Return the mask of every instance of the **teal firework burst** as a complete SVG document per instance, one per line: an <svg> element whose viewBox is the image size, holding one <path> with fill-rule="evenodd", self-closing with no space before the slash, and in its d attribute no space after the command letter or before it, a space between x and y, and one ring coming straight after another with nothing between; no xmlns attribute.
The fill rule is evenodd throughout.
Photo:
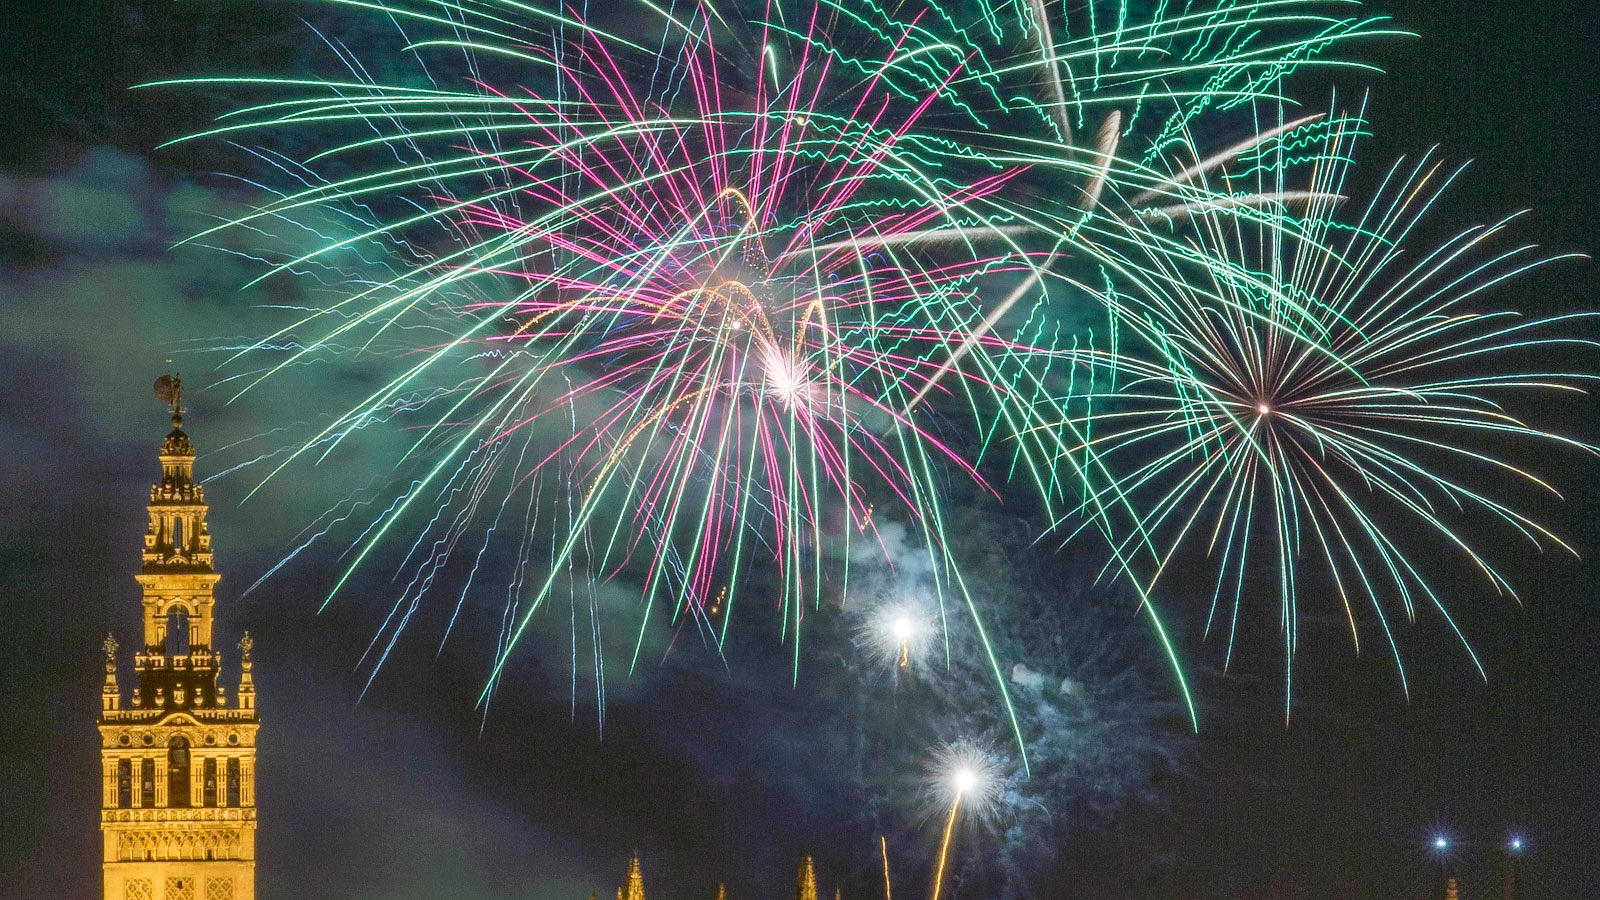
<svg viewBox="0 0 1600 900"><path fill-rule="evenodd" d="M1527 493L1555 489L1521 460L1540 445L1592 454L1594 446L1551 429L1541 411L1565 394L1584 391L1596 376L1544 362L1593 350L1590 312L1537 319L1478 305L1490 290L1561 257L1501 243L1511 219L1471 229L1418 251L1426 215L1461 169L1448 169L1432 155L1393 166L1369 201L1359 204L1342 198L1361 119L1331 116L1315 142L1285 137L1235 159L1236 175L1220 172L1221 191L1283 196L1293 153L1310 171L1296 201L1249 207L1192 208L1181 231L1150 223L1140 230L1151 250L1119 267L1116 288L1097 291L1122 326L1121 350L1070 353L1075 368L1102 373L1098 388L1078 391L1074 433L1095 432L1076 452L1091 455L1096 466L1075 468L1104 476L1089 497L1092 510L1120 513L1116 554L1152 593L1199 566L1210 571L1214 589L1206 630L1225 634L1230 660L1236 638L1263 601L1273 597L1289 674L1307 598L1328 598L1341 611L1359 650L1366 630L1378 632L1407 684L1395 623L1429 610L1449 625L1482 671L1436 582L1442 561L1454 555L1506 596L1513 586L1475 539L1497 524L1536 548L1568 546L1522 509ZM1286 714L1294 683L1286 676Z"/></svg>

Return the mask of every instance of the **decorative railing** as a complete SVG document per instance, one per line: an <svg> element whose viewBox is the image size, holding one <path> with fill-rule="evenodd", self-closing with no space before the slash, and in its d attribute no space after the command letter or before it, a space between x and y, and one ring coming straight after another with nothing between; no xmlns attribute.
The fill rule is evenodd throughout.
<svg viewBox="0 0 1600 900"><path fill-rule="evenodd" d="M194 807L182 808L151 807L145 808L102 809L102 822L107 824L128 823L169 823L190 824L255 822L257 810L253 807Z"/></svg>

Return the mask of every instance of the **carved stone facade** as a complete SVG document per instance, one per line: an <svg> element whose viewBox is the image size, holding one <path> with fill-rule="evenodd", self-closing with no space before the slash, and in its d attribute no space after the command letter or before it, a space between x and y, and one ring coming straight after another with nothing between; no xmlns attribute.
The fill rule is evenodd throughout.
<svg viewBox="0 0 1600 900"><path fill-rule="evenodd" d="M136 679L126 705L117 680L117 642L108 635L100 719L103 790L102 813L104 892L105 900L254 900L256 810L254 784L258 724L248 634L241 642L241 676L236 698L230 704L221 680L222 654L212 649L217 574L213 569L203 487L193 481L194 449L182 426L174 392L173 429L160 448L161 481L152 487L141 569L135 577L142 589L143 636L134 658Z"/></svg>

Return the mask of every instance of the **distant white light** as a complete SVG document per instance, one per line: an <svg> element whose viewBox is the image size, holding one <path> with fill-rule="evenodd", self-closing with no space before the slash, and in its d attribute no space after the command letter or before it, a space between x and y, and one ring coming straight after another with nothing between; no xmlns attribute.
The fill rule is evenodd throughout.
<svg viewBox="0 0 1600 900"><path fill-rule="evenodd" d="M1449 844L1447 839L1443 836L1439 836L1434 839L1433 845L1436 850L1444 850L1448 848Z"/></svg>
<svg viewBox="0 0 1600 900"><path fill-rule="evenodd" d="M1510 849L1514 852L1520 852L1523 848L1523 840L1519 837L1513 837L1510 842Z"/></svg>
<svg viewBox="0 0 1600 900"><path fill-rule="evenodd" d="M1264 401L1258 404L1257 408L1260 415L1265 416L1269 415L1272 410L1272 406L1268 403Z"/></svg>

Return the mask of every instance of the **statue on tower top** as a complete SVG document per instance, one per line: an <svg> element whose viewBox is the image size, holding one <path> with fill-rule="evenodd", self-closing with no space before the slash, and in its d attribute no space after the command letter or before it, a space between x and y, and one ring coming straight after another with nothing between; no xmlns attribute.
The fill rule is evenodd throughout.
<svg viewBox="0 0 1600 900"><path fill-rule="evenodd" d="M164 374L157 378L154 384L154 390L157 397L170 406L174 422L174 427L180 427L182 414L181 399L182 390L181 379L176 375Z"/></svg>
<svg viewBox="0 0 1600 900"><path fill-rule="evenodd" d="M162 455L175 457L194 456L193 445L182 429L183 422L182 389L181 379L177 376L163 374L154 382L154 392L159 399L170 407L173 430L167 436L162 447Z"/></svg>

